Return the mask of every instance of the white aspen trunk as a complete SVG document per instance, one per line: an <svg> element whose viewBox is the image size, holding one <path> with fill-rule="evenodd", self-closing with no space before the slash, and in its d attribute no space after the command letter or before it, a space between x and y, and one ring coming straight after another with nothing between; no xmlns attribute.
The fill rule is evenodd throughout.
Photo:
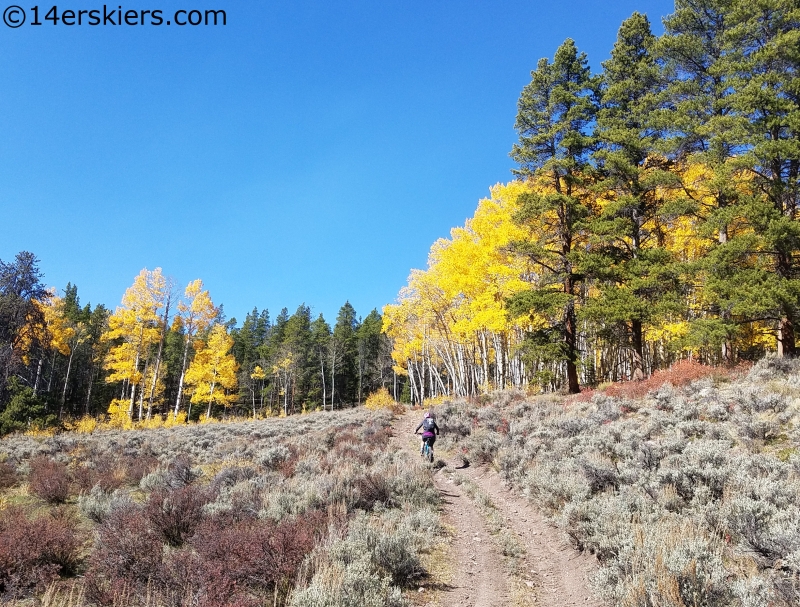
<svg viewBox="0 0 800 607"><path fill-rule="evenodd" d="M451 380L456 377L456 372L455 365L449 353L446 348L442 351L434 345L434 349L440 356ZM442 392L446 394L448 393L448 389L444 385L437 370L436 375L439 380L439 382L442 386Z"/></svg>
<svg viewBox="0 0 800 607"><path fill-rule="evenodd" d="M159 376L161 359L162 355L163 337L158 349L158 350L150 389L146 419L150 421L152 414L152 409L157 381Z"/></svg>
<svg viewBox="0 0 800 607"><path fill-rule="evenodd" d="M323 411L325 408L327 395L326 392L326 386L324 366L324 357L322 352L320 349L321 378L322 382L323 394Z"/></svg>
<svg viewBox="0 0 800 607"><path fill-rule="evenodd" d="M38 393L38 387L41 375L42 368L43 364L43 357L40 355L37 366L37 371L33 391L35 397Z"/></svg>
<svg viewBox="0 0 800 607"><path fill-rule="evenodd" d="M466 359L463 344L461 344L458 351L459 357L459 365L460 389L459 394L462 396L467 396L468 391L469 375L467 371Z"/></svg>
<svg viewBox="0 0 800 607"><path fill-rule="evenodd" d="M288 416L288 394L289 390L288 383L288 372L285 372L284 379L284 416Z"/></svg>
<svg viewBox="0 0 800 607"><path fill-rule="evenodd" d="M162 328L156 360L154 372L148 401L147 420L151 420L155 390L160 370L163 348L167 327L169 315L169 311L171 304L171 294L166 297L165 310L162 320Z"/></svg>
<svg viewBox="0 0 800 607"><path fill-rule="evenodd" d="M94 381L94 366L93 361L90 365L89 374L89 383L87 392L87 396L85 404L85 415L88 415L90 410L91 397L92 389ZM91 355L93 358L93 353Z"/></svg>
<svg viewBox="0 0 800 607"><path fill-rule="evenodd" d="M47 392L50 393L52 384L52 381L54 373L54 366L55 362L56 352L54 349L53 354L51 359L51 363L50 374L48 380Z"/></svg>
<svg viewBox="0 0 800 607"><path fill-rule="evenodd" d="M66 394L71 368L71 364L73 359L75 348L73 347L70 352L70 355L68 361L68 367L66 372L64 384L63 388L59 412L59 420L63 420L63 415L65 404Z"/></svg>
<svg viewBox="0 0 800 607"><path fill-rule="evenodd" d="M128 412L128 416L131 420L133 417L133 409L135 401L136 389L137 384L131 382L131 390L129 406ZM139 354L137 351L134 368L134 373L138 372Z"/></svg>
<svg viewBox="0 0 800 607"><path fill-rule="evenodd" d="M208 406L206 416L207 420L211 415L211 410L213 399L213 394L215 387L215 380L212 380L210 389Z"/></svg>
<svg viewBox="0 0 800 607"><path fill-rule="evenodd" d="M505 389L505 372L504 351L502 339L502 335L494 334L492 335L495 352L496 376L496 385L499 390Z"/></svg>
<svg viewBox="0 0 800 607"><path fill-rule="evenodd" d="M482 376L481 384L488 384L489 379L488 356L488 347L486 331L482 329L481 333L480 346L480 352L483 375Z"/></svg>
<svg viewBox="0 0 800 607"><path fill-rule="evenodd" d="M188 335L187 336L186 342L185 346L182 365L180 377L179 381L178 392L174 412L174 417L177 418L183 393L183 389L188 353L190 342Z"/></svg>
<svg viewBox="0 0 800 607"><path fill-rule="evenodd" d="M431 366L431 372L432 382L434 378L436 381L435 385L441 388L441 394L447 394L447 390L439 373L435 366ZM439 394L437 390L437 395Z"/></svg>
<svg viewBox="0 0 800 607"><path fill-rule="evenodd" d="M152 416L152 409L155 391L156 386L159 373L161 357L161 347L159 350L157 357L150 390L146 419L150 420Z"/></svg>
<svg viewBox="0 0 800 607"><path fill-rule="evenodd" d="M331 373L331 411L335 410L334 409L335 382L335 350L332 358Z"/></svg>
<svg viewBox="0 0 800 607"><path fill-rule="evenodd" d="M422 407L425 399L426 362L425 348L423 347L422 359L420 365L419 398L419 403Z"/></svg>
<svg viewBox="0 0 800 607"><path fill-rule="evenodd" d="M128 417L133 420L133 410L135 401L136 389L136 384L130 383L130 395L128 412Z"/></svg>
<svg viewBox="0 0 800 607"><path fill-rule="evenodd" d="M407 365L409 376L409 380L411 396L411 403L413 407L415 401L416 391L416 383L414 377L414 371L413 362L408 358Z"/></svg>
<svg viewBox="0 0 800 607"><path fill-rule="evenodd" d="M142 379L143 386L139 393L138 419L138 421L142 421L143 415L143 407L145 390L144 386L144 382L149 366L149 355L146 360L144 369Z"/></svg>
<svg viewBox="0 0 800 607"><path fill-rule="evenodd" d="M360 407L361 404L363 383L363 357L360 351L358 357L358 386L357 392L358 394L357 399L357 403Z"/></svg>

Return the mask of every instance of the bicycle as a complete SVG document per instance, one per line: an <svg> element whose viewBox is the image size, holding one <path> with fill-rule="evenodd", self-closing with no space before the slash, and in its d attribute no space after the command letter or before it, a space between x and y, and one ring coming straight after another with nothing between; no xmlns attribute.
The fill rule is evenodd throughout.
<svg viewBox="0 0 800 607"><path fill-rule="evenodd" d="M423 444L421 453L422 457L428 461L429 463L433 463L434 456L433 452L433 448L430 443L428 438L423 438Z"/></svg>

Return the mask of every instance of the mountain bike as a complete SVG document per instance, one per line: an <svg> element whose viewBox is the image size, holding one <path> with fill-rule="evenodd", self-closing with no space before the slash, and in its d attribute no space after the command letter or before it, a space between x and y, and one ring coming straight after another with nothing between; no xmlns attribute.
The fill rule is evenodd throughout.
<svg viewBox="0 0 800 607"><path fill-rule="evenodd" d="M428 461L429 463L433 463L434 456L433 451L433 447L429 444L429 439L423 438L422 457Z"/></svg>

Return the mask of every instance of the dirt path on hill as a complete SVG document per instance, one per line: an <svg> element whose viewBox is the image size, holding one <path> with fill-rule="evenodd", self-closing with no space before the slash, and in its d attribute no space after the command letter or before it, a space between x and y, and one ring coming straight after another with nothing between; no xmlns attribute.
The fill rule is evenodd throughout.
<svg viewBox="0 0 800 607"><path fill-rule="evenodd" d="M507 577L503 566L502 557L493 543L483 518L473 502L454 481L437 472L434 476L434 482L442 497L443 522L454 530L449 555L452 561L448 566L449 579L429 597L420 596L416 604L440 607L503 607L511 605L508 594ZM413 434L414 429L419 422L414 416L408 414L395 420L393 441L398 449L404 450L412 457L419 458L420 437Z"/></svg>
<svg viewBox="0 0 800 607"><path fill-rule="evenodd" d="M525 497L514 493L494 470L483 467L466 469L457 471L474 482L490 499L527 551L528 572L535 588L536 604L548 607L562 607L579 606L601 607L605 604L595 597L589 586L588 577L597 571L597 563L592 555L575 551L560 531L546 521L544 517L531 506Z"/></svg>
<svg viewBox="0 0 800 607"><path fill-rule="evenodd" d="M444 521L456 530L452 545L452 580L437 594L437 600L428 604L444 607L500 607L516 605L533 605L545 607L572 607L576 606L603 607L604 603L594 596L588 582L589 576L596 571L597 565L593 556L576 552L568 543L561 532L546 521L524 497L513 492L495 471L485 467L456 469L458 464L440 452L436 455L447 463L447 468L436 472L433 479L443 498ZM471 483L489 499L503 521L504 528L513 534L526 553L513 575L489 533L485 518L458 482L459 476ZM394 422L396 446L418 457L418 437L413 436L413 431L419 421L417 412L398 417Z"/></svg>

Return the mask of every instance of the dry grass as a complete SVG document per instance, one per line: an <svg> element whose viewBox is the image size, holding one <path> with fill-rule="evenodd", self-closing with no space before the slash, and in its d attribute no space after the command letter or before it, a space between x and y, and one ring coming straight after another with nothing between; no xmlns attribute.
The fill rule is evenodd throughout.
<svg viewBox="0 0 800 607"><path fill-rule="evenodd" d="M24 579L0 557L0 600L23 606L32 601L54 606L175 607L183 605L245 607L260 605L338 605L343 595L363 607L399 607L405 603L401 589L415 585L426 573L423 558L431 549L429 527L438 525L437 500L429 472L408 464L388 447L390 412L361 409L240 423L197 425L143 430L97 429L90 433L64 433L52 436L10 436L0 443L4 488L0 489L0 530L13 528L11 517L37 529L43 556L36 575ZM56 559L59 538L70 530L83 543L74 563Z"/></svg>

